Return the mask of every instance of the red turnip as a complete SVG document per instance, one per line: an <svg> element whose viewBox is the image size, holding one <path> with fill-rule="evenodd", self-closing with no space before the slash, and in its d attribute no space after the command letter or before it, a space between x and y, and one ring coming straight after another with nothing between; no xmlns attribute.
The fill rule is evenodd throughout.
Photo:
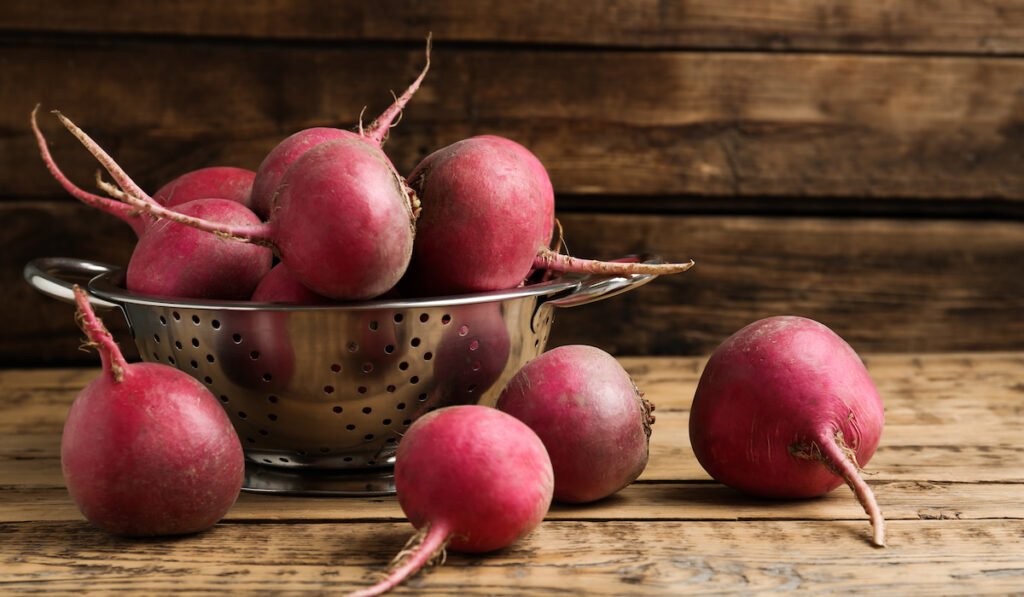
<svg viewBox="0 0 1024 597"><path fill-rule="evenodd" d="M380 149L392 124L419 88L430 66L430 40L428 36L425 66L419 75L401 96L396 98L393 104L365 129L360 121L358 132L328 127L314 127L302 130L292 134L273 148L264 159L257 170L252 187L252 208L262 218L271 219L276 208L276 195L287 171L305 152L322 143L342 139L357 139Z"/></svg>
<svg viewBox="0 0 1024 597"><path fill-rule="evenodd" d="M272 261L272 252L264 247L236 243L169 221L155 219L127 203L89 193L76 186L62 173L52 157L36 119L38 107L32 112L31 123L44 161L54 178L72 195L84 203L116 216L130 225L139 237L127 267L126 288L134 292L180 298L239 300L248 299L261 278L269 271ZM176 212L184 216L210 219L229 225L256 225L261 222L251 211L239 202L225 199L198 199L176 206ZM58 114L62 121L69 124L83 142L94 146L94 153L109 170L114 160L64 117ZM156 205L155 201L132 183L131 190L144 200ZM129 196L104 182L103 187L121 197Z"/></svg>
<svg viewBox="0 0 1024 597"><path fill-rule="evenodd" d="M512 288L523 282L532 269L618 274L629 273L663 274L683 271L693 264L610 263L571 258L548 250L554 228L554 194L550 180L541 162L521 144L498 136L485 135L462 140L432 153L421 161L408 176L408 181L422 204L413 256L403 286L420 295L444 295Z"/></svg>
<svg viewBox="0 0 1024 597"><path fill-rule="evenodd" d="M653 406L642 395L618 361L603 350L591 346L569 345L552 349L531 360L514 376L497 401L497 408L514 416L525 423L538 434L548 451L554 471L554 499L565 502L589 502L609 496L634 481L644 470L648 460Z"/></svg>
<svg viewBox="0 0 1024 597"><path fill-rule="evenodd" d="M238 437L214 396L199 382L177 369L157 363L128 364L110 335L93 312L83 291L75 286L78 321L101 357L104 371L77 395L66 419L61 442L61 462L64 479L74 502L91 523L113 533L130 536L174 535L203 531L219 521L236 501L244 476L244 457Z"/></svg>
<svg viewBox="0 0 1024 597"><path fill-rule="evenodd" d="M220 240L271 246L295 277L313 292L334 299L364 299L379 296L394 286L405 270L412 250L414 219L410 192L379 147L358 138L336 140L323 143L304 153L289 169L276 196L274 218L270 221L238 224L217 222L210 218L196 217L166 208L151 200L105 152L70 120L62 116L61 121L103 165L121 188L123 201L149 214L210 233ZM249 297L264 270L248 290Z"/></svg>
<svg viewBox="0 0 1024 597"><path fill-rule="evenodd" d="M885 546L885 523L872 492L859 473L878 446L884 422L882 401L862 361L846 342L823 324L802 317L782 316L758 320L735 333L713 352L700 378L690 414L689 427L691 443L698 461L715 480L750 494L770 498L809 498L827 493L845 481L851 487L870 518L874 529L873 543Z"/></svg>
<svg viewBox="0 0 1024 597"><path fill-rule="evenodd" d="M550 506L553 483L551 464L542 442L525 424L493 408L476 405L460 405L435 410L416 420L409 428L399 444L394 471L399 504L411 523L418 529L417 544L394 566L387 579L372 587L353 593L360 596L378 595L395 586L447 546L456 552L487 552L507 546L526 535L540 523Z"/></svg>
<svg viewBox="0 0 1024 597"><path fill-rule="evenodd" d="M252 209L251 193L256 173L250 170L233 167L221 166L203 168L183 174L164 185L152 196L157 202L168 207L173 207L197 199L215 198L236 201Z"/></svg>

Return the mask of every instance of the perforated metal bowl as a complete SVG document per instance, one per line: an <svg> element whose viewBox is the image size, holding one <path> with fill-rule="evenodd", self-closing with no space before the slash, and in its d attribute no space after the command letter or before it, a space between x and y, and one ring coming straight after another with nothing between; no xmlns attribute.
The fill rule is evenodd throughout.
<svg viewBox="0 0 1024 597"><path fill-rule="evenodd" d="M204 383L223 405L241 440L248 461L244 489L261 492L352 494L384 494L393 492L392 466L398 442L404 430L421 414L442 406L471 403L492 404L517 369L544 350L551 327L553 308L579 305L618 294L650 281L654 276L605 277L570 275L513 290L433 299L379 300L351 304L306 306L229 301L180 301L128 292L123 287L124 271L114 266L69 258L40 258L26 265L24 275L30 285L48 295L71 303L73 283L87 289L93 307L121 309L143 360L173 365ZM644 261L658 263L659 259L645 256Z"/></svg>

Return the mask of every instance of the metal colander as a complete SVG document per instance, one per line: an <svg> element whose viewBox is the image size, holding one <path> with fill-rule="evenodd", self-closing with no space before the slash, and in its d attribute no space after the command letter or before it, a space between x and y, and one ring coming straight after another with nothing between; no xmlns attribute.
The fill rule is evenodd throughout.
<svg viewBox="0 0 1024 597"><path fill-rule="evenodd" d="M72 286L76 283L87 289L93 307L121 309L143 360L171 365L203 382L222 404L237 431L247 459L244 489L263 492L351 494L384 494L393 492L392 466L400 435L420 414L453 404L494 404L503 387L524 363L543 352L551 329L553 308L584 304L640 286L655 277L647 274L621 277L570 275L512 290L433 299L379 300L351 304L307 306L225 301L179 301L127 292L123 285L124 271L114 266L69 258L40 258L25 265L25 279L37 290L64 301L73 301Z"/></svg>

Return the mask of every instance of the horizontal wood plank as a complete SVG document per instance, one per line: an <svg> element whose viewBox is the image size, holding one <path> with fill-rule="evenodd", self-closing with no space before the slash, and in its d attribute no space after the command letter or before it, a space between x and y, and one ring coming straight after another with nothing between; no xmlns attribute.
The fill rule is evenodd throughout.
<svg viewBox="0 0 1024 597"><path fill-rule="evenodd" d="M550 346L572 343L593 344L615 354L699 355L709 353L732 332L761 317L794 313L824 322L862 352L1013 350L1022 348L1024 277L1024 223L1013 221L867 218L611 215L562 213L568 251L577 256L609 259L649 250L675 262L695 258L697 265L689 272L660 278L639 289L592 304L555 311ZM0 255L0 298L13 314L0 350L0 362L23 365L45 363L95 363L93 355L78 350L82 336L73 322L71 306L40 295L21 279L21 270L31 258L58 256L89 258L126 267L134 238L127 226L102 213L94 213L70 199L55 201L0 203L0 214L8 224L9 248ZM101 313L127 351L135 351L120 312Z"/></svg>
<svg viewBox="0 0 1024 597"><path fill-rule="evenodd" d="M656 522L648 521L612 521L599 525L573 521L545 521L526 538L499 552L480 555L449 554L444 565L423 570L392 593L398 595L448 594L483 595L565 594L576 595L666 595L782 591L849 593L866 590L890 594L1008 594L1020 589L1020 570L1024 569L1024 520L961 521L893 521L889 549L872 549L866 542L862 523L850 521ZM407 523L372 523L321 524L313 523L220 524L205 533L176 540L139 541L114 538L79 522L2 524L5 540L0 547L0 585L9 593L35 592L44 587L48 594L118 593L147 595L184 590L201 594L221 593L227 588L237 593L320 594L354 589L378 581L413 530Z"/></svg>
<svg viewBox="0 0 1024 597"><path fill-rule="evenodd" d="M435 0L411 3L394 0L382 0L369 5L358 1L256 0L243 3L213 3L191 0L142 5L125 0L104 0L87 4L66 0L50 3L45 11L29 0L8 0L0 12L0 30L68 33L236 37L281 40L399 41L420 40L431 30L439 43L472 42L523 44L556 44L635 47L685 47L790 50L1001 53L1021 53L1024 47L1020 31L1024 23L1024 12L1014 0L963 2L956 0L885 2L778 0L768 3L755 0L666 2L610 0L598 2L522 2Z"/></svg>
<svg viewBox="0 0 1024 597"><path fill-rule="evenodd" d="M1024 201L1024 58L984 58L700 52L652 52L466 49L438 47L429 74L384 148L405 174L427 153L470 135L492 133L516 139L535 152L549 170L558 195L594 195L593 209L600 209L603 195L661 197L668 210L674 197L696 195L723 197L819 197L824 204L875 198ZM392 48L212 45L126 42L0 46L0 132L0 174L7 197L58 197L62 192L43 170L26 122L34 104L61 109L106 147L145 188L153 190L178 174L204 166L227 164L255 169L269 150L287 135L311 125L354 127L364 106L374 116L390 102L389 90L403 90L423 65L422 51ZM51 117L43 121L58 159L73 178L90 187L96 164Z"/></svg>

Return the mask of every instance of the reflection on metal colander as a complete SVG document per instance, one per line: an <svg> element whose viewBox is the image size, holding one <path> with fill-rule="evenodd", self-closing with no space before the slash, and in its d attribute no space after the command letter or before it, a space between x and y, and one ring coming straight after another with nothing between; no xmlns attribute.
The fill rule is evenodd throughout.
<svg viewBox="0 0 1024 597"><path fill-rule="evenodd" d="M123 271L105 265L62 258L36 259L25 268L26 279L40 291L67 301L71 291L61 275L103 272L89 283L90 300L122 308L143 359L175 366L204 383L229 413L248 460L245 487L251 491L347 494L386 493L393 491L390 470L401 434L419 415L452 404L494 404L500 391L522 365L545 350L554 306L572 306L611 296L649 281L653 276L606 277L570 276L508 291L439 299L383 300L350 305L298 306L216 301L188 302L134 294L122 289Z"/></svg>

